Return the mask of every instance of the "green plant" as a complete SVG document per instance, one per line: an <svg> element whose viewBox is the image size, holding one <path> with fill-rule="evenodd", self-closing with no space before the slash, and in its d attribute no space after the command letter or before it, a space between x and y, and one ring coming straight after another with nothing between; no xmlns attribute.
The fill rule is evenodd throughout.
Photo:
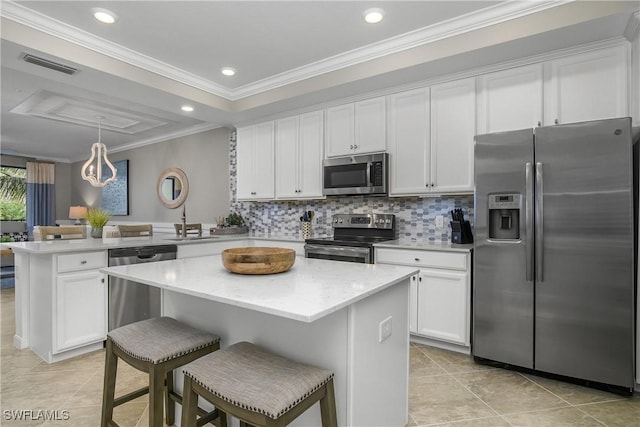
<svg viewBox="0 0 640 427"><path fill-rule="evenodd" d="M111 213L105 210L95 208L91 208L87 210L87 215L86 219L89 224L94 228L103 228L111 217Z"/></svg>
<svg viewBox="0 0 640 427"><path fill-rule="evenodd" d="M13 239L10 237L0 237L0 242L13 242Z"/></svg>
<svg viewBox="0 0 640 427"><path fill-rule="evenodd" d="M241 226L244 224L244 220L240 214L234 213L230 213L228 217L226 219L226 223L231 226L232 225Z"/></svg>

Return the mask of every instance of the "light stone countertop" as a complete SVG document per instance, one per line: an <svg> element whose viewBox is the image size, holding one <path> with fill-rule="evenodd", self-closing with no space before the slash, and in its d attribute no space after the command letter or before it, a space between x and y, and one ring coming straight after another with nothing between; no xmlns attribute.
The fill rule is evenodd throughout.
<svg viewBox="0 0 640 427"><path fill-rule="evenodd" d="M99 250L139 246L165 245L169 244L188 245L229 241L240 240L286 241L304 243L304 239L300 237L272 235L263 236L251 234L206 236L198 239L190 238L186 240L179 240L174 234L159 234L149 237L106 238L98 239L88 238L84 239L16 242L8 242L0 244L1 247L10 247L15 252L22 252L38 254L43 254ZM412 249L417 250L444 251L469 253L473 248L473 244L454 244L447 242L417 242L406 239L399 239L386 242L377 243L373 246L377 248Z"/></svg>
<svg viewBox="0 0 640 427"><path fill-rule="evenodd" d="M407 239L399 239L395 240L373 244L375 248L384 248L403 249L420 250L437 251L456 252L469 253L473 248L474 244L456 244L448 242L431 242L427 241L421 242L412 241Z"/></svg>
<svg viewBox="0 0 640 427"><path fill-rule="evenodd" d="M185 240L181 240L174 235L170 234L158 234L152 236L116 238L108 238L96 239L89 237L85 239L54 240L44 241L12 242L1 243L1 247L10 247L15 252L22 252L38 254L46 254L85 251L94 251L118 248L141 246L167 245L171 244L182 245L189 245L229 241L240 240L260 240L265 239L275 241L291 241L303 243L303 239L291 237L270 236L267 238L262 238L246 234L236 235L232 235L204 236L204 238L189 238Z"/></svg>
<svg viewBox="0 0 640 427"><path fill-rule="evenodd" d="M230 273L223 267L220 255L157 262L152 264L140 264L103 268L99 270L104 273L172 291L303 322L312 322L396 284L418 272L414 267L349 263L296 257L295 264L288 272L266 275L245 275Z"/></svg>

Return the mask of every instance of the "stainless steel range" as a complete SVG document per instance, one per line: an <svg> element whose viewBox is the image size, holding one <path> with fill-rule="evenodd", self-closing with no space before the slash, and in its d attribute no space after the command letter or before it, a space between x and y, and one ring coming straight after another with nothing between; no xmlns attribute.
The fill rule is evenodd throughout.
<svg viewBox="0 0 640 427"><path fill-rule="evenodd" d="M395 214L334 214L332 218L333 237L313 239L307 239L305 246L305 257L351 262L374 264L374 243L397 239L397 231Z"/></svg>

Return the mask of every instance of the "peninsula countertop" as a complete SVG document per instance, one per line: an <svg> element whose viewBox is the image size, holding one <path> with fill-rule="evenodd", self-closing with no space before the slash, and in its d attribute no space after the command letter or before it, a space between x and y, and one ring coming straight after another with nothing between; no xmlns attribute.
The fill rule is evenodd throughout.
<svg viewBox="0 0 640 427"><path fill-rule="evenodd" d="M152 264L141 264L103 268L99 270L103 273L172 291L303 322L312 322L403 281L419 271L414 267L347 263L298 257L293 267L288 272L266 275L243 275L231 273L223 267L220 255L157 262Z"/></svg>
<svg viewBox="0 0 640 427"><path fill-rule="evenodd" d="M67 240L57 239L45 241L11 242L6 242L1 244L2 247L9 247L15 252L21 252L37 254L48 254L68 252L88 251L141 246L167 245L171 244L182 245L194 245L230 241L255 240L263 240L263 238L256 236L251 236L246 234L240 235L229 235L194 237L190 237L183 239L171 234L157 234L152 236L104 238L100 239L87 238L83 239L71 239ZM303 240L289 237L271 237L267 240L280 241L291 241L303 243Z"/></svg>

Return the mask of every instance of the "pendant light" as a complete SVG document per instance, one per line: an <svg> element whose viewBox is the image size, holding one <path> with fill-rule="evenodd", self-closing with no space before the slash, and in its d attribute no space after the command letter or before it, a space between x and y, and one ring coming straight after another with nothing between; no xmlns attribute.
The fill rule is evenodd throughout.
<svg viewBox="0 0 640 427"><path fill-rule="evenodd" d="M81 172L82 179L89 181L90 184L95 187L103 187L116 179L117 170L107 158L107 148L101 141L101 115L98 118L98 141L93 144L91 148L91 156L87 162L83 166ZM112 171L112 176L104 181L101 180L103 179L102 172L103 163Z"/></svg>

